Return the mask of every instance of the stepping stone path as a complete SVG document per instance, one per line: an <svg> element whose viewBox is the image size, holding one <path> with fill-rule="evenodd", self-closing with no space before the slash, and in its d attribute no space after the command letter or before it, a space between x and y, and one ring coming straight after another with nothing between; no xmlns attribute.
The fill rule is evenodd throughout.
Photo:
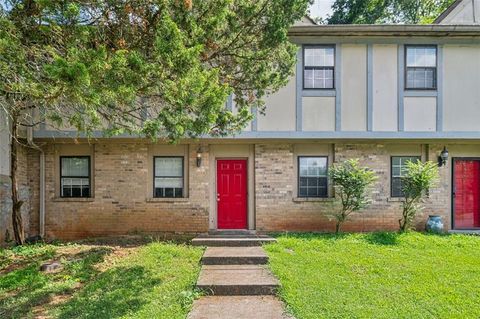
<svg viewBox="0 0 480 319"><path fill-rule="evenodd" d="M267 267L268 257L261 245L265 243L276 242L273 238L267 236L243 235L212 235L194 238L191 244L199 246L208 246L202 258L202 266L196 286L206 294L194 302L193 308L187 319L253 319L257 318L268 319L292 319L285 313L283 303L275 296L280 284Z"/></svg>

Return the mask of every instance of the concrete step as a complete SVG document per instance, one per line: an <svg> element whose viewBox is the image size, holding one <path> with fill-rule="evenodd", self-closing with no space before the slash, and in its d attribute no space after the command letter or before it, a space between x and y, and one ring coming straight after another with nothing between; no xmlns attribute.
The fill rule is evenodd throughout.
<svg viewBox="0 0 480 319"><path fill-rule="evenodd" d="M285 313L283 303L273 296L204 296L194 302L192 310L187 318L190 319L251 319L255 318L270 319L288 319L292 318Z"/></svg>
<svg viewBox="0 0 480 319"><path fill-rule="evenodd" d="M262 247L256 246L250 247L208 247L205 252L202 258L202 265L240 265L245 264L255 265L266 264L268 261L268 257Z"/></svg>
<svg viewBox="0 0 480 319"><path fill-rule="evenodd" d="M196 286L207 294L228 296L237 295L275 295L280 283L272 274L266 266L260 265L203 265Z"/></svg>
<svg viewBox="0 0 480 319"><path fill-rule="evenodd" d="M192 241L192 245L196 246L225 247L241 247L260 246L266 243L276 242L276 239L268 236L262 235L205 235L196 237Z"/></svg>
<svg viewBox="0 0 480 319"><path fill-rule="evenodd" d="M242 236L247 236L249 235L256 236L256 231L254 230L245 230L242 229L238 230L210 230L208 231L208 235L214 235L225 236L223 235L229 236L233 235Z"/></svg>

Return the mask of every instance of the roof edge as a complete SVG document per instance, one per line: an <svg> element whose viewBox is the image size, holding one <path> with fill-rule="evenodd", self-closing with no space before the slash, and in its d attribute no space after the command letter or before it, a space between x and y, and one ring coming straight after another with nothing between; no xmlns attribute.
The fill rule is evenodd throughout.
<svg viewBox="0 0 480 319"><path fill-rule="evenodd" d="M419 36L423 35L430 36L474 36L476 37L480 36L480 25L441 25L437 24L421 25L405 25L391 24L369 25L360 25L327 25L305 26L300 26L292 27L289 31L289 36L316 36L335 36L390 36L402 35L406 36L410 35L415 36Z"/></svg>
<svg viewBox="0 0 480 319"><path fill-rule="evenodd" d="M435 24L440 24L455 8L464 0L457 0L454 2L443 12L432 22Z"/></svg>

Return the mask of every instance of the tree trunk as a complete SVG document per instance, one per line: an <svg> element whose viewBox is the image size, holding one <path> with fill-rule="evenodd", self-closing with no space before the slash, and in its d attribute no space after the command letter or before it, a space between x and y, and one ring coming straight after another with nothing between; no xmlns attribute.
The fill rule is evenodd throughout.
<svg viewBox="0 0 480 319"><path fill-rule="evenodd" d="M23 224L21 213L21 208L24 202L19 199L18 189L17 172L18 160L17 156L18 136L17 132L18 122L18 115L12 115L11 140L10 150L11 164L11 188L12 210L12 222L14 237L15 241L17 245L23 245L25 240Z"/></svg>
<svg viewBox="0 0 480 319"><path fill-rule="evenodd" d="M339 220L337 220L335 234L339 234L341 226L341 221Z"/></svg>

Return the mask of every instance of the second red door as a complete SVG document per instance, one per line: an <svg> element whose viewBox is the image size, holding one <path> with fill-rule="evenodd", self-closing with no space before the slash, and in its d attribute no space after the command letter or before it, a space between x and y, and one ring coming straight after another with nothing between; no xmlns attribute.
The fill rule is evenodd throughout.
<svg viewBox="0 0 480 319"><path fill-rule="evenodd" d="M458 159L454 161L454 226L457 229L471 229L480 227L480 161L476 160L461 160Z"/></svg>
<svg viewBox="0 0 480 319"><path fill-rule="evenodd" d="M247 229L247 160L217 160L217 211L218 229Z"/></svg>

